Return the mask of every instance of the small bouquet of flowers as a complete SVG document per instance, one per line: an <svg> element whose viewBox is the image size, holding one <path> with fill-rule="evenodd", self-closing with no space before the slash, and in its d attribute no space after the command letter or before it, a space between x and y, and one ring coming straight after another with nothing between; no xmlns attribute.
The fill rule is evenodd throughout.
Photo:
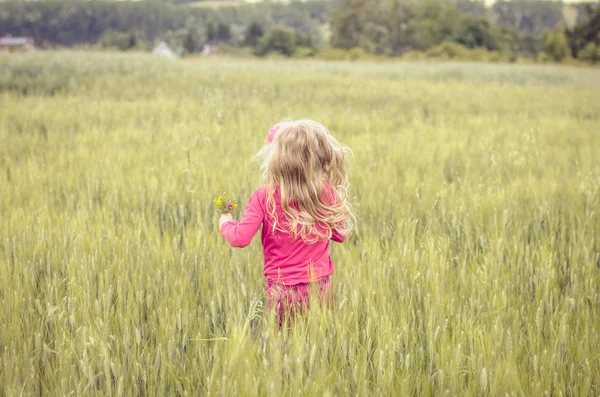
<svg viewBox="0 0 600 397"><path fill-rule="evenodd" d="M213 200L217 207L218 211L222 214L228 214L237 209L238 207L237 203L233 199L229 199L226 192L224 192L219 196Z"/></svg>

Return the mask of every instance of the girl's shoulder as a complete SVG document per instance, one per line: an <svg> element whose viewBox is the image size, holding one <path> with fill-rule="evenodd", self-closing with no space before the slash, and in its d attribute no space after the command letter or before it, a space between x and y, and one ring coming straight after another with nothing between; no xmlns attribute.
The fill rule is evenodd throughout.
<svg viewBox="0 0 600 397"><path fill-rule="evenodd" d="M269 188L269 186L267 185L257 187L252 194L252 198L255 198L259 203L264 204L266 200Z"/></svg>
<svg viewBox="0 0 600 397"><path fill-rule="evenodd" d="M267 184L262 186L260 186L255 189L253 194L265 194L268 188Z"/></svg>
<svg viewBox="0 0 600 397"><path fill-rule="evenodd" d="M248 204L247 204L246 208L252 208L259 209L264 211L266 202L267 186L260 186L253 191L248 200Z"/></svg>
<svg viewBox="0 0 600 397"><path fill-rule="evenodd" d="M276 197L279 193L279 187L277 186L267 185L263 185L255 189L253 194L259 195L264 197L265 196L270 193L274 194Z"/></svg>

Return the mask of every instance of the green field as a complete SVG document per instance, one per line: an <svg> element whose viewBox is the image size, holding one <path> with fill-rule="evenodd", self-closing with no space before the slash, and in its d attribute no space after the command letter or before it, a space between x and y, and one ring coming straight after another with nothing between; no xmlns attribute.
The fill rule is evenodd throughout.
<svg viewBox="0 0 600 397"><path fill-rule="evenodd" d="M0 56L0 396L39 395L110 395L335 396L343 395L600 396L600 69L529 65L298 62L222 59L169 62L142 55L59 52ZM353 151L350 194L358 217L358 230L344 245L333 245L335 310L322 310L315 305L289 332L279 332L265 306L260 239L244 250L231 249L219 235L212 199L224 190L242 204L260 183L258 165L252 160L273 123L287 117L317 119Z"/></svg>

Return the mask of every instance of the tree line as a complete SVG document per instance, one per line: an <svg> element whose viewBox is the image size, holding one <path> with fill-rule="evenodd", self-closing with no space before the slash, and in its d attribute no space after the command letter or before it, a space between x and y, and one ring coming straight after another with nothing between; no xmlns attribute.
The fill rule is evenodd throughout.
<svg viewBox="0 0 600 397"><path fill-rule="evenodd" d="M145 43L153 44L156 40L181 41L191 32L198 42L229 43L233 45L242 45L248 27L253 23L259 24L264 31L279 25L310 35L316 39L320 38L321 27L327 22L327 17L334 4L324 1L299 2L291 4L263 3L251 4L235 7L221 7L216 9L173 4L167 2L151 1L126 2L120 1L89 1L52 0L48 1L19 2L15 1L0 2L0 35L32 36L41 47L70 46L97 44L107 35L135 38L138 44Z"/></svg>
<svg viewBox="0 0 600 397"><path fill-rule="evenodd" d="M391 56L417 52L428 53L446 51L450 56L454 52L478 49L505 54L510 57L527 57L561 61L570 56L577 57L583 49L585 54L598 51L600 31L597 21L600 15L600 8L589 5L580 5L576 8L578 19L573 21L574 27L569 27L564 20L562 4L548 1L501 1L494 3L492 7L486 7L482 2L461 0L453 1L431 0L412 1L407 0L374 1L368 0L343 0L342 4L331 14L332 37L331 44L335 47L346 49L359 48L367 52Z"/></svg>
<svg viewBox="0 0 600 397"><path fill-rule="evenodd" d="M308 56L324 51L361 55L429 57L476 57L514 59L521 57L555 61L575 58L591 62L600 62L600 7L582 4L574 6L576 19L566 23L564 5L559 2L536 0L497 1L490 6L479 0L347 0L294 2L287 4L269 2L217 8L192 7L183 0L172 2L143 1L127 2L50 0L33 2L0 2L0 34L33 36L41 47L88 45L97 45L125 50L133 48L149 48L158 40L164 40L184 53L195 53L205 44L220 44L235 48L247 48L260 57L274 51L287 56L301 54Z"/></svg>

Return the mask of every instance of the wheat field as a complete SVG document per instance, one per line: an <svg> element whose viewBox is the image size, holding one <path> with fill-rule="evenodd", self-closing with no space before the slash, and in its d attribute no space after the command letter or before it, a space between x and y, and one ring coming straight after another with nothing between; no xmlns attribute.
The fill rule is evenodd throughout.
<svg viewBox="0 0 600 397"><path fill-rule="evenodd" d="M110 396L433 396L600 396L600 69L529 65L373 62L367 63L227 59L167 61L140 54L125 55L77 52L0 55L0 396L61 395ZM317 119L354 152L350 170L351 198L358 217L358 230L346 243L333 245L335 308L327 311L315 305L287 331L279 331L265 304L260 239L244 250L231 249L219 235L212 199L225 190L242 205L261 182L254 157L273 123L288 117Z"/></svg>

